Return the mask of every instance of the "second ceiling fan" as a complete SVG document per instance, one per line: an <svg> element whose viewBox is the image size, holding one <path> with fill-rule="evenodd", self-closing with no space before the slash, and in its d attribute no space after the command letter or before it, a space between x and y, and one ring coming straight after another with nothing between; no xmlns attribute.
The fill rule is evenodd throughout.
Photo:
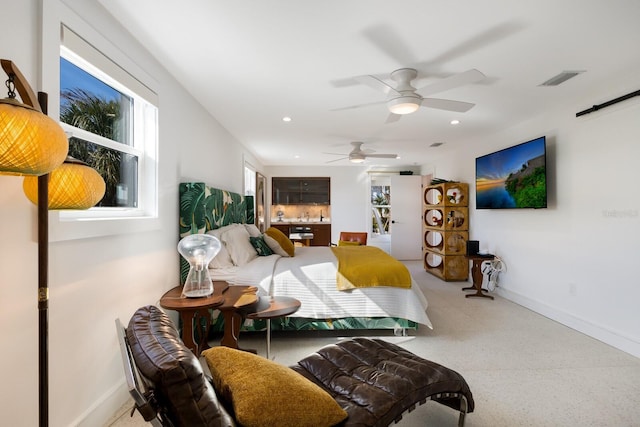
<svg viewBox="0 0 640 427"><path fill-rule="evenodd" d="M378 158L397 159L400 157L396 154L375 154L374 150L367 149L365 150L362 149L363 142L355 141L350 144L354 147L351 152L347 154L337 153L325 153L328 154L347 156L327 162L330 163L338 161L347 159L353 163L360 163L364 162L366 158Z"/></svg>
<svg viewBox="0 0 640 427"><path fill-rule="evenodd" d="M465 112L472 108L475 104L467 102L427 97L430 95L483 80L486 76L475 68L449 77L421 88L416 88L410 83L417 78L417 70L412 68L402 68L391 72L390 77L396 84L393 86L372 75L358 76L354 78L357 82L364 84L382 92L387 95L387 99L374 104L386 103L390 113L385 123L395 122L403 115L413 113L421 107L425 107L457 112ZM341 109L359 108L373 104L362 104Z"/></svg>

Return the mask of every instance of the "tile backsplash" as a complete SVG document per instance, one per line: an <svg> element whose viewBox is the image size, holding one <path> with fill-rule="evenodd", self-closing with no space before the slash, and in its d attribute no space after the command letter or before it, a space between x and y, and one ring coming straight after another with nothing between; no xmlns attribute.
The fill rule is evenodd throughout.
<svg viewBox="0 0 640 427"><path fill-rule="evenodd" d="M271 217L273 222L278 220L278 212L280 211L284 214L282 215L283 221L300 220L305 221L308 216L309 220L318 221L321 215L326 222L330 217L330 205L271 205Z"/></svg>

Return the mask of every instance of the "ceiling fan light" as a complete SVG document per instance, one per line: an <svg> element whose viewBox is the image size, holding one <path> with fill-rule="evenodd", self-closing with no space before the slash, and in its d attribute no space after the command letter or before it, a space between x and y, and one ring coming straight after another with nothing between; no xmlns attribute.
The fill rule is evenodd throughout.
<svg viewBox="0 0 640 427"><path fill-rule="evenodd" d="M355 151L357 152L352 152L349 156L349 158L350 162L355 163L363 163L365 160L366 156L361 152Z"/></svg>
<svg viewBox="0 0 640 427"><path fill-rule="evenodd" d="M402 96L393 99L388 102L388 107L390 112L396 114L403 115L412 113L416 111L420 106L420 99L414 96Z"/></svg>

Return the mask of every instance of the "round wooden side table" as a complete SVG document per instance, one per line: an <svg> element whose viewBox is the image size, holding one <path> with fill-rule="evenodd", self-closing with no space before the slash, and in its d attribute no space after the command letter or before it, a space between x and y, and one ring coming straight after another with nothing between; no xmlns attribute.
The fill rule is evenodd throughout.
<svg viewBox="0 0 640 427"><path fill-rule="evenodd" d="M251 307L252 312L246 314L246 318L257 319L266 319L267 328L266 355L267 359L270 359L271 329L271 319L275 318L284 317L294 313L300 308L301 302L295 298L280 296L262 296L255 305Z"/></svg>
<svg viewBox="0 0 640 427"><path fill-rule="evenodd" d="M214 293L208 297L188 298L182 297L182 292L183 286L178 286L168 291L161 297L160 302L161 307L179 312L182 323L182 332L181 337L184 344L198 357L203 350L209 348L207 341L211 320L209 309L220 305L225 301L224 293L229 287L228 283L223 281L214 281ZM194 323L199 336L199 342L194 341Z"/></svg>

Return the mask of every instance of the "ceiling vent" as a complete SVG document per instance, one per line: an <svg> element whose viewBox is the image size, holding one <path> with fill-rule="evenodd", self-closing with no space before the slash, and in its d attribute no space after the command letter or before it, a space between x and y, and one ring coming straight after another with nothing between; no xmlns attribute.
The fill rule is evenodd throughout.
<svg viewBox="0 0 640 427"><path fill-rule="evenodd" d="M444 144L443 142L435 142L431 144L430 147L438 147Z"/></svg>
<svg viewBox="0 0 640 427"><path fill-rule="evenodd" d="M549 79L543 83L538 86L557 86L574 77L584 72L585 71L564 71Z"/></svg>

